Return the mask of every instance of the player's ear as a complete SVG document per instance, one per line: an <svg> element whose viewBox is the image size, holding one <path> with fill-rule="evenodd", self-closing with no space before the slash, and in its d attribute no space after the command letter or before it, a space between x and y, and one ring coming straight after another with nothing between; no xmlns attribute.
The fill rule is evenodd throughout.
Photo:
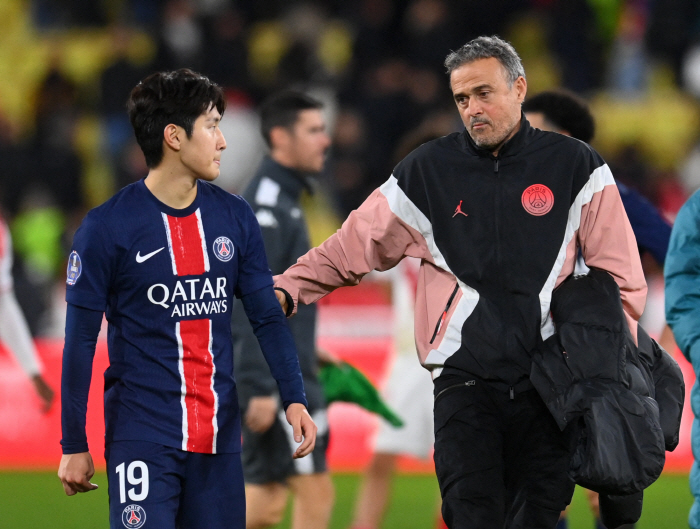
<svg viewBox="0 0 700 529"><path fill-rule="evenodd" d="M272 127L269 133L271 146L278 149L285 149L290 142L291 136L289 131L287 128L280 126Z"/></svg>
<svg viewBox="0 0 700 529"><path fill-rule="evenodd" d="M167 146L176 151L180 151L181 140L181 136L184 132L184 130L176 125L172 124L168 124L164 130L164 141Z"/></svg>

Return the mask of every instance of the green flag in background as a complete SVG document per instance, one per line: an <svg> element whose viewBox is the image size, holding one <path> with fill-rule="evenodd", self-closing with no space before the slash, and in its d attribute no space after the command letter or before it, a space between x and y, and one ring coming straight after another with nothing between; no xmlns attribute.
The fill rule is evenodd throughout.
<svg viewBox="0 0 700 529"><path fill-rule="evenodd" d="M338 401L355 403L368 410L378 414L395 427L403 427L403 422L386 404L382 399L376 387L356 368L344 361L337 364L327 363L320 368L319 376L328 404Z"/></svg>

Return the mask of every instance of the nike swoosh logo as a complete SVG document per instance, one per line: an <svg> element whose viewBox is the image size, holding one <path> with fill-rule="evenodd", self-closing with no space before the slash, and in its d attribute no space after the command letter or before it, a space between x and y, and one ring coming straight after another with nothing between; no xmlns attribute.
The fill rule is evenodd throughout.
<svg viewBox="0 0 700 529"><path fill-rule="evenodd" d="M164 249L164 247L161 247L161 248L145 255L141 256L139 251L136 256L136 262L138 263L142 263L144 262Z"/></svg>

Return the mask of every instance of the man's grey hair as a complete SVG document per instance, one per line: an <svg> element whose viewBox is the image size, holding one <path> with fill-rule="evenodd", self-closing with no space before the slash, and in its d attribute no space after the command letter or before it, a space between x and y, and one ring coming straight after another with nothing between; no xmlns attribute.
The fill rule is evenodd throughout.
<svg viewBox="0 0 700 529"><path fill-rule="evenodd" d="M510 89L519 76L525 77L525 72L520 58L512 45L499 37L495 35L493 36L484 36L478 37L468 42L457 50L450 53L446 58L444 64L449 75L456 69L466 64L482 59L495 58L502 64L506 71L506 80Z"/></svg>

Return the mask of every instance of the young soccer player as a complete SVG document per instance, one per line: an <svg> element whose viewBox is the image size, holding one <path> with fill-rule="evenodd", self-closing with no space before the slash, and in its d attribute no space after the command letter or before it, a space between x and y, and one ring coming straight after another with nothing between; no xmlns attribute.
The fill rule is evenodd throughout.
<svg viewBox="0 0 700 529"><path fill-rule="evenodd" d="M240 456L240 418L234 379L230 324L232 296L240 297L280 390L281 400L298 446L293 457L303 457L313 450L317 428L308 413L297 355L289 329L275 296L258 223L247 202L208 183L217 178L225 140L218 126L226 106L221 88L197 73L183 69L149 76L133 89L128 102L129 116L150 171L145 179L126 187L106 203L88 213L74 239L68 265L66 341L64 349L62 383L63 454L58 473L68 496L98 488L89 481L94 472L85 434L85 416L93 355L103 313L109 322L108 343L110 365L105 374L106 457L109 487L110 527L137 529L145 525L162 529L241 529L245 527L245 501Z"/></svg>

